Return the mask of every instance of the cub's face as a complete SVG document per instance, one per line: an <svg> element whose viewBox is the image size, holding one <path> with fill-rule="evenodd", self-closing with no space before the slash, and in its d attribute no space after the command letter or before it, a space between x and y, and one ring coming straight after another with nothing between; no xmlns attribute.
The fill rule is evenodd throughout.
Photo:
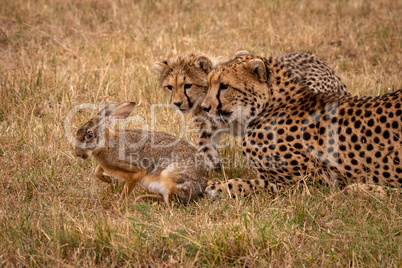
<svg viewBox="0 0 402 268"><path fill-rule="evenodd" d="M163 89L169 98L172 105L179 109L184 113L189 113L199 106L205 97L208 87L207 75L212 70L212 63L207 57L203 56L187 55L189 56L179 56L163 62L158 62L154 64L154 68L160 73L160 84Z"/></svg>
<svg viewBox="0 0 402 268"><path fill-rule="evenodd" d="M236 121L244 124L249 120L260 113L265 105L268 101L268 93L269 75L262 59L255 56L242 56L226 63L220 65L210 73L208 77L209 85L208 91L201 106L204 110L209 112L213 117L219 117L228 122Z"/></svg>

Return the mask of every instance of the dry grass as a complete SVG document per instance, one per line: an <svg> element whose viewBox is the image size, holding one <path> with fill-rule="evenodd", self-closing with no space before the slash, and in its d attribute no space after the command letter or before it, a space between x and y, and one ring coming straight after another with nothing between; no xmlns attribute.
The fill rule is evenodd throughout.
<svg viewBox="0 0 402 268"><path fill-rule="evenodd" d="M311 50L327 61L355 95L374 95L401 88L401 26L402 2L389 0L315 1L261 1L149 1L43 0L31 1L15 0L3 2L0 6L0 213L0 266L173 266L217 266L303 266L402 267L402 214L400 196L393 196L384 202L372 197L357 199L341 194L331 198L332 192L322 188L310 188L308 193L293 189L274 199L262 194L249 199L202 200L186 207L175 207L170 214L163 205L151 203L126 204L123 210L118 210L117 201L123 182L116 180L111 186L103 184L91 176L95 161L84 162L75 158L64 132L64 118L72 106L85 102L95 103L134 100L140 103L136 111L146 124L151 125L150 104L167 102L158 86L156 73L151 68L153 62L177 53L199 51L214 55L228 56L241 48L257 54L275 56L291 52ZM226 165L224 177L252 177L253 173L243 166L234 165L235 159L241 159L238 147L227 147L222 152L232 161ZM156 112L157 129L176 134L181 132L179 116L172 111ZM194 135L187 131L186 137L194 142ZM88 119L89 113L81 116Z"/></svg>

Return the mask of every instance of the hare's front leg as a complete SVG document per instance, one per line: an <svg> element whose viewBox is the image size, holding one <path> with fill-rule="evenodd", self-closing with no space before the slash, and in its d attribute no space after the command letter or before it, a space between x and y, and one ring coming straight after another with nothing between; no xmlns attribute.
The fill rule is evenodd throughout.
<svg viewBox="0 0 402 268"><path fill-rule="evenodd" d="M135 186L138 182L144 175L143 172L139 172L135 173L131 173L127 174L124 178L126 181L123 190L121 194L120 200L124 200L132 191Z"/></svg>
<svg viewBox="0 0 402 268"><path fill-rule="evenodd" d="M110 184L112 181L110 177L111 176L108 176L104 174L104 170L102 166L98 164L98 165L95 169L95 176L102 181Z"/></svg>

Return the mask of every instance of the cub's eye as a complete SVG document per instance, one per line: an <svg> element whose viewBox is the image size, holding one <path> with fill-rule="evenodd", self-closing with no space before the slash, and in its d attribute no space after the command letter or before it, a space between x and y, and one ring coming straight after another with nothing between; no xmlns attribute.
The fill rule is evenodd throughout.
<svg viewBox="0 0 402 268"><path fill-rule="evenodd" d="M168 90L172 90L172 86L171 85L167 85L166 87Z"/></svg>
<svg viewBox="0 0 402 268"><path fill-rule="evenodd" d="M85 139L88 140L92 139L93 137L93 132L91 131L87 131L85 134Z"/></svg>
<svg viewBox="0 0 402 268"><path fill-rule="evenodd" d="M192 86L192 84L185 84L184 87L184 89L190 89Z"/></svg>
<svg viewBox="0 0 402 268"><path fill-rule="evenodd" d="M223 83L220 83L219 90L226 90L228 87L228 85Z"/></svg>

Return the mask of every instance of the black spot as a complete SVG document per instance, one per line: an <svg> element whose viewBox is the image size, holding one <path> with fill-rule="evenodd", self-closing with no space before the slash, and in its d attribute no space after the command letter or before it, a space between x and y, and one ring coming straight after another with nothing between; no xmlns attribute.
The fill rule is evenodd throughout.
<svg viewBox="0 0 402 268"><path fill-rule="evenodd" d="M303 145L299 143L295 143L294 146L296 149L302 149L303 147Z"/></svg>
<svg viewBox="0 0 402 268"><path fill-rule="evenodd" d="M287 147L285 145L281 145L279 148L280 151L286 151L287 149Z"/></svg>
<svg viewBox="0 0 402 268"><path fill-rule="evenodd" d="M325 132L325 128L323 127L322 126L319 130L320 135L321 134L324 134Z"/></svg>
<svg viewBox="0 0 402 268"><path fill-rule="evenodd" d="M323 145L324 143L323 139L319 139L319 145ZM315 137L316 137L316 136L315 135Z"/></svg>
<svg viewBox="0 0 402 268"><path fill-rule="evenodd" d="M355 123L355 128L359 128L361 125L361 121L359 120L358 119Z"/></svg>
<svg viewBox="0 0 402 268"><path fill-rule="evenodd" d="M354 149L355 147L355 150L359 151L361 149L361 145L359 144L355 144Z"/></svg>
<svg viewBox="0 0 402 268"><path fill-rule="evenodd" d="M309 133L305 132L303 134L303 138L304 140L308 140L312 137L311 136Z"/></svg>
<svg viewBox="0 0 402 268"><path fill-rule="evenodd" d="M372 114L372 112L370 111L366 111L364 115L364 117L370 117Z"/></svg>
<svg viewBox="0 0 402 268"><path fill-rule="evenodd" d="M292 154L285 154L284 157L285 159L289 159L292 158Z"/></svg>
<svg viewBox="0 0 402 268"><path fill-rule="evenodd" d="M290 160L290 164L294 166L298 165L298 162L296 160L292 160L291 162Z"/></svg>
<svg viewBox="0 0 402 268"><path fill-rule="evenodd" d="M390 135L389 131L387 130L385 130L383 134L383 136L385 139L389 139Z"/></svg>

